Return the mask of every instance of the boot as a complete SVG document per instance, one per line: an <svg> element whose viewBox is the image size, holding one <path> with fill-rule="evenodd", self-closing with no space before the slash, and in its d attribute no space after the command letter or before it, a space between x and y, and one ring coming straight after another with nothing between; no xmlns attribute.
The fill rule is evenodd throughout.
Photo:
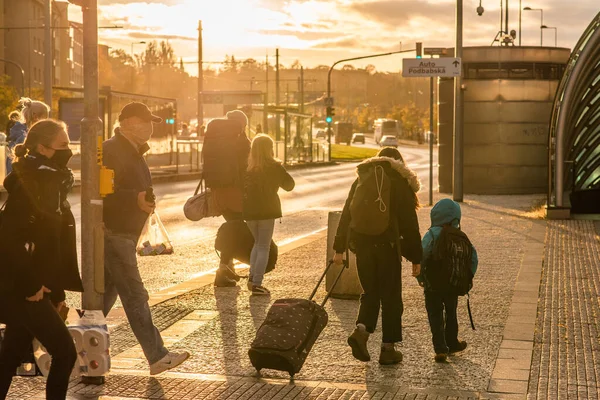
<svg viewBox="0 0 600 400"><path fill-rule="evenodd" d="M451 354L451 355L462 351L466 349L467 347L467 342L465 341L459 341L453 346L449 346L449 354Z"/></svg>
<svg viewBox="0 0 600 400"><path fill-rule="evenodd" d="M223 269L227 277L238 282L241 278L235 271L235 269L233 265L233 261L232 261L228 264L220 264L219 269Z"/></svg>
<svg viewBox="0 0 600 400"><path fill-rule="evenodd" d="M379 360L379 364L384 365L392 365L400 363L403 359L403 354L399 351L395 349L393 344L384 344L381 348L380 356Z"/></svg>
<svg viewBox="0 0 600 400"><path fill-rule="evenodd" d="M217 269L214 282L214 286L217 287L235 287L236 285L236 280L233 279L229 277L229 272L231 271L227 268L221 268L221 267Z"/></svg>
<svg viewBox="0 0 600 400"><path fill-rule="evenodd" d="M370 357L367 346L367 342L369 337L369 333L364 329L357 327L350 336L347 341L349 345L352 349L352 355L357 359L366 362L370 361Z"/></svg>

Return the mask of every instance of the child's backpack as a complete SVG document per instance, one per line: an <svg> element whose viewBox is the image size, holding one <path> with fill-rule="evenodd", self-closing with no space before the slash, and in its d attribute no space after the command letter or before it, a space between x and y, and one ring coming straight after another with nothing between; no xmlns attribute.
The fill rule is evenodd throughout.
<svg viewBox="0 0 600 400"><path fill-rule="evenodd" d="M357 233L376 236L384 233L388 228L390 224L391 190L391 182L382 165L375 164L371 166L358 168L358 182L350 206L351 222L350 226Z"/></svg>
<svg viewBox="0 0 600 400"><path fill-rule="evenodd" d="M448 292L460 296L467 295L473 285L473 274L471 269L473 250L471 242L465 233L458 229L450 225L444 225L439 237L434 246L433 253L433 261L425 272L425 276L432 289L436 291Z"/></svg>

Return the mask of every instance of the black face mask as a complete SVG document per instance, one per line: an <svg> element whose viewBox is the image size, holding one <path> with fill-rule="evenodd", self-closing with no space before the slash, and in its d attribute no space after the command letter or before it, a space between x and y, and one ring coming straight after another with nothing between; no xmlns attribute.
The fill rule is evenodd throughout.
<svg viewBox="0 0 600 400"><path fill-rule="evenodd" d="M72 151L69 149L57 149L59 150L55 150L55 153L51 159L55 163L60 167L61 167L65 168L72 157L73 155Z"/></svg>

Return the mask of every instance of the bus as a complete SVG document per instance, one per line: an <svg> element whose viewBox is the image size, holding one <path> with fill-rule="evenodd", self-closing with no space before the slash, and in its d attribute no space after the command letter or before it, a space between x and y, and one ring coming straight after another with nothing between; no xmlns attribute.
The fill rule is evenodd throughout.
<svg viewBox="0 0 600 400"><path fill-rule="evenodd" d="M397 137L401 136L400 122L396 120L390 119L378 119L374 121L374 138L377 144L379 143L382 137L387 135Z"/></svg>

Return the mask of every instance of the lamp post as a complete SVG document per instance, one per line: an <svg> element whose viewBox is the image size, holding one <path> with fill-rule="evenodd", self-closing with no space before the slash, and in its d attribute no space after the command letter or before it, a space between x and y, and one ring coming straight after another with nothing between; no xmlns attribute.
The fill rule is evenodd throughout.
<svg viewBox="0 0 600 400"><path fill-rule="evenodd" d="M551 27L544 25L542 25L541 28L542 30L547 29L549 29L554 30L555 34L555 47L557 47L557 27Z"/></svg>
<svg viewBox="0 0 600 400"><path fill-rule="evenodd" d="M536 8L526 7L522 9L525 11L540 11L541 15L540 32L540 45L542 48L543 44L543 25L544 27L543 18L543 9L539 8Z"/></svg>
<svg viewBox="0 0 600 400"><path fill-rule="evenodd" d="M141 44L146 44L146 41L138 41L140 42L135 42L131 43L131 55L133 59L134 53L134 45Z"/></svg>
<svg viewBox="0 0 600 400"><path fill-rule="evenodd" d="M131 86L132 92L135 92L135 81L134 77L135 73L135 69L134 65L132 65L131 74ZM140 41L138 42L132 42L131 45L131 53L132 61L135 65L134 54L134 45L139 44L146 44L146 41Z"/></svg>

